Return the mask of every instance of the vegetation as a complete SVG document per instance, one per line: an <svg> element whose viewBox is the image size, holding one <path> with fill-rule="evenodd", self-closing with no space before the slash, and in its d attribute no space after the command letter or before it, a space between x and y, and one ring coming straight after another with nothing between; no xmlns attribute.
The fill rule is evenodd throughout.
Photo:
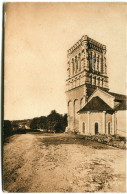
<svg viewBox="0 0 127 194"><path fill-rule="evenodd" d="M8 120L4 120L3 132L3 136L4 138L9 136L12 135L12 126L10 121Z"/></svg>
<svg viewBox="0 0 127 194"><path fill-rule="evenodd" d="M54 110L52 110L50 114L47 117L43 116L42 116L38 118L33 118L32 122L31 120L30 128L33 129L42 129L46 131L47 132L55 132L57 133L64 132L67 125L67 114L63 115L62 115L58 113Z"/></svg>
<svg viewBox="0 0 127 194"><path fill-rule="evenodd" d="M64 132L67 125L67 114L62 115L58 113L54 110L52 110L50 114L46 117L47 116L42 116L37 118L22 120L13 120L15 121L4 120L3 137L4 138L8 137L14 134L20 134L28 132L35 132L41 130L43 130L45 132L52 132L59 133Z"/></svg>

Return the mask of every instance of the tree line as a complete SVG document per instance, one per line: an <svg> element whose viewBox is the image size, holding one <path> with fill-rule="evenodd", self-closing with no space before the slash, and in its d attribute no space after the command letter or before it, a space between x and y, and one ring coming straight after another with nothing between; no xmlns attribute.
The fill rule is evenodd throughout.
<svg viewBox="0 0 127 194"><path fill-rule="evenodd" d="M47 116L42 116L37 118L33 118L32 122L31 120L30 128L33 129L42 129L46 131L47 132L55 132L57 133L64 132L67 125L67 114L62 115L58 113L54 110L52 110L50 114L46 117Z"/></svg>
<svg viewBox="0 0 127 194"><path fill-rule="evenodd" d="M43 132L52 132L59 133L64 132L67 125L67 114L65 114L63 115L58 113L54 110L52 110L50 114L47 116L43 116L35 118L31 119L33 120L28 119L28 122L30 122L30 128L29 130L24 127L21 130L21 127L19 126L21 123L21 121L14 121L4 120L3 132L3 138L5 138L16 133L26 133L28 131L35 131L41 129L45 131ZM15 127L16 129L16 130L14 129ZM27 124L27 121L26 122Z"/></svg>

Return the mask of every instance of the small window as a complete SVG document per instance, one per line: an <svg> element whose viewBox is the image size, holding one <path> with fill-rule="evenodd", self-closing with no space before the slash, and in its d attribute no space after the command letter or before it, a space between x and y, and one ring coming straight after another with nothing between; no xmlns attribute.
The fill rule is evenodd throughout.
<svg viewBox="0 0 127 194"><path fill-rule="evenodd" d="M108 134L112 133L111 132L110 125L110 121L108 124Z"/></svg>
<svg viewBox="0 0 127 194"><path fill-rule="evenodd" d="M85 123L83 121L83 132L85 135L85 129L86 131L85 127Z"/></svg>

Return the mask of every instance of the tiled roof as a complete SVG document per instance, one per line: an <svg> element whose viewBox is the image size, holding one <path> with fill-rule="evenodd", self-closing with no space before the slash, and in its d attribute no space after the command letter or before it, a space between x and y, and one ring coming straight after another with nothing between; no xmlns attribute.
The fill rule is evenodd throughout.
<svg viewBox="0 0 127 194"><path fill-rule="evenodd" d="M113 111L113 109L99 97L97 96L95 97L94 97L79 111L77 112L81 113L85 111Z"/></svg>

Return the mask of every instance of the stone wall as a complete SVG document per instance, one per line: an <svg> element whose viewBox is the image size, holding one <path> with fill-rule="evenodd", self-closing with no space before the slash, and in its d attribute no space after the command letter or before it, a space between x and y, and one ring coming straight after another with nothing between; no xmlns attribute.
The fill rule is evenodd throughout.
<svg viewBox="0 0 127 194"><path fill-rule="evenodd" d="M86 85L85 87L84 85L74 89L67 92L66 93L67 97L68 113L68 129L74 131L74 130L78 130L79 128L79 115L77 113L81 108L82 107L85 105L85 101L86 97L85 99L86 91Z"/></svg>
<svg viewBox="0 0 127 194"><path fill-rule="evenodd" d="M98 131L99 133L103 133L103 116L102 112L85 112L87 113L83 113L79 115L79 131L82 135L84 133L83 130L83 126L84 124L82 123L85 123L85 134L89 134L94 135L95 133L95 123L98 123Z"/></svg>
<svg viewBox="0 0 127 194"><path fill-rule="evenodd" d="M110 135L102 134L104 135L100 134L97 134L99 135L89 136L84 136L83 139L86 140L96 141L100 143L106 144L110 146L115 147L122 149L126 149L126 143L127 139L124 137L122 137L118 135Z"/></svg>

